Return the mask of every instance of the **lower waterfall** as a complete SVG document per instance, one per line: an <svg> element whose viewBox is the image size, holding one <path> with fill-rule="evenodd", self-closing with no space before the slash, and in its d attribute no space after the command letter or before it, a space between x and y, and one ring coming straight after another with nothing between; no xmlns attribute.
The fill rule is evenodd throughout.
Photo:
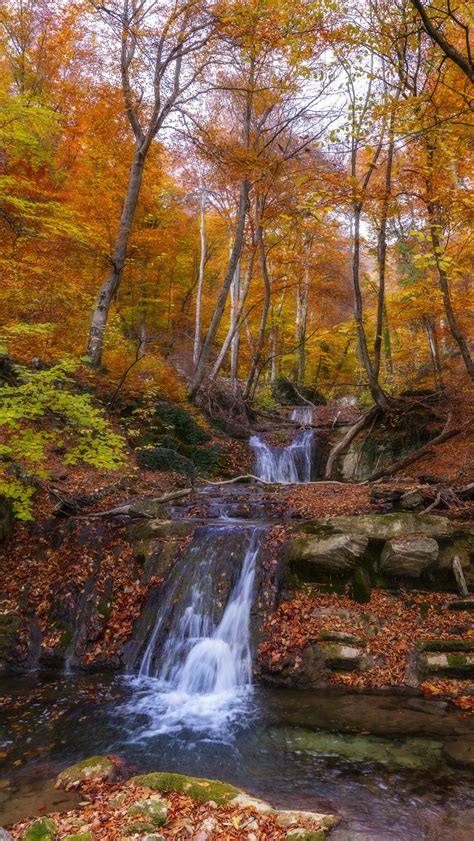
<svg viewBox="0 0 474 841"><path fill-rule="evenodd" d="M262 530L256 526L226 526L204 526L198 529L189 548L175 566L166 596L159 609L154 628L143 656L139 673L142 691L134 703L134 712L146 712L151 725L149 733L177 731L183 728L216 731L236 715L251 690L252 672L250 621L257 558Z"/></svg>

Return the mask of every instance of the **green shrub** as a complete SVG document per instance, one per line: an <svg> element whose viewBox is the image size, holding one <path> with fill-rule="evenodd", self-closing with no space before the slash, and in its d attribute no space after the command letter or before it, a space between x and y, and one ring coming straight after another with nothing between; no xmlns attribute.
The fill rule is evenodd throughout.
<svg viewBox="0 0 474 841"><path fill-rule="evenodd" d="M182 442L186 444L200 444L205 443L210 440L210 436L205 430L201 429L191 416L182 408L164 401L157 403L152 423L157 432L162 434L171 433Z"/></svg>
<svg viewBox="0 0 474 841"><path fill-rule="evenodd" d="M221 459L222 452L219 447L212 446L202 447L196 446L186 447L186 456L192 461L196 468L198 473L205 474L216 474L219 468Z"/></svg>
<svg viewBox="0 0 474 841"><path fill-rule="evenodd" d="M74 465L81 462L100 468L117 469L125 460L125 446L123 438L114 432L103 411L92 404L90 395L76 392L74 381L71 376L76 366L72 361L63 361L46 370L33 371L21 366L15 366L17 383L0 385L0 424L3 434L3 442L0 446L0 494L11 500L16 517L26 520L32 519L31 509L35 486L39 480L49 477L46 465L49 450L54 447L56 452L62 454L65 465Z"/></svg>
<svg viewBox="0 0 474 841"><path fill-rule="evenodd" d="M136 453L137 462L140 467L150 470L163 471L175 471L189 476L193 476L195 472L195 467L192 461L175 450L165 447L150 447L137 450Z"/></svg>

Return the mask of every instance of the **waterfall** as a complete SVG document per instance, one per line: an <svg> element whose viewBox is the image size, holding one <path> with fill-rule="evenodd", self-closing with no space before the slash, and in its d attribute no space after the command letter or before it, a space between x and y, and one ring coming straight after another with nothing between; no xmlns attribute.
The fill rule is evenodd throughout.
<svg viewBox="0 0 474 841"><path fill-rule="evenodd" d="M313 410L311 406L307 405L293 408L290 416L292 420L301 424L301 426L305 426L311 424L313 421Z"/></svg>
<svg viewBox="0 0 474 841"><path fill-rule="evenodd" d="M267 482L284 483L305 483L311 481L313 444L313 430L309 429L297 434L290 444L285 447L272 447L256 436L251 437L249 443L254 450L256 458L255 474Z"/></svg>
<svg viewBox="0 0 474 841"><path fill-rule="evenodd" d="M186 727L211 730L219 726L235 712L252 682L252 663L250 637L250 620L256 564L261 534L259 527L213 526L198 529L190 547L174 568L165 598L159 609L154 628L143 656L139 673L144 689L141 700L135 701L134 711L141 710L157 719L155 732L167 732ZM142 679L156 678L151 698L149 680ZM227 602L223 589L227 585Z"/></svg>

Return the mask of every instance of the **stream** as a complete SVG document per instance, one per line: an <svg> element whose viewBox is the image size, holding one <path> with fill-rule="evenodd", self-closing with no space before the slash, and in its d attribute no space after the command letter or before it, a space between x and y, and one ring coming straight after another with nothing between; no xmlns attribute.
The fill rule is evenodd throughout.
<svg viewBox="0 0 474 841"><path fill-rule="evenodd" d="M163 770L219 779L236 784L280 807L295 807L339 814L344 820L329 836L336 841L437 841L445 838L472 841L474 817L473 775L446 765L441 748L452 738L459 738L469 725L461 713L443 703L397 693L356 693L346 689L305 692L259 686L253 684L251 617L260 549L266 529L265 521L237 521L225 514L222 519L199 526L186 550L171 570L150 634L131 673L118 676L34 673L0 681L0 757L5 758L0 785L0 824L62 808L72 808L79 796L53 790L51 780L67 765L94 754L116 754L125 759L132 773ZM310 481L313 431L303 428L287 447L272 448L257 438L252 439L258 474L269 481ZM303 426L310 421L308 409L300 419Z"/></svg>

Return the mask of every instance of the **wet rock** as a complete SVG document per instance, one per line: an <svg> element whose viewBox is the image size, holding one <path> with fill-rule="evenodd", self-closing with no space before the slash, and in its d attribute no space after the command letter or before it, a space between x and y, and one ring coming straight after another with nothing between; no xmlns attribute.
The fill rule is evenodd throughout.
<svg viewBox="0 0 474 841"><path fill-rule="evenodd" d="M118 771L117 767L111 760L104 756L96 755L73 765L63 770L56 779L55 784L56 789L62 787L67 788L86 779L105 780L114 780L118 775Z"/></svg>
<svg viewBox="0 0 474 841"><path fill-rule="evenodd" d="M324 830L310 830L302 828L289 829L285 836L288 841L324 841L326 834Z"/></svg>
<svg viewBox="0 0 474 841"><path fill-rule="evenodd" d="M128 813L130 816L143 818L149 822L155 827L160 827L166 824L168 816L169 804L164 800L157 796L153 796L145 800L139 801L129 808Z"/></svg>
<svg viewBox="0 0 474 841"><path fill-rule="evenodd" d="M443 760L442 751L443 745L441 741L425 738L410 738L395 741L370 735L347 734L309 730L302 728L275 727L272 733L273 738L284 745L285 749L296 750L318 755L334 755L355 763L375 762L394 769L398 768L425 769L441 767Z"/></svg>
<svg viewBox="0 0 474 841"><path fill-rule="evenodd" d="M297 538L291 542L286 551L292 562L303 561L320 568L336 572L344 572L354 569L367 548L368 541L366 537L351 533L319 538Z"/></svg>
<svg viewBox="0 0 474 841"><path fill-rule="evenodd" d="M186 794L193 799L203 803L213 801L218 804L227 803L237 797L240 792L236 787L219 781L191 777L179 774L162 772L150 773L133 777L127 783L131 785L140 786L164 793L175 792Z"/></svg>
<svg viewBox="0 0 474 841"><path fill-rule="evenodd" d="M438 652L431 652L421 651L418 656L418 668L421 674L425 676L433 676L464 679L474 678L474 654L459 652L448 653Z"/></svg>
<svg viewBox="0 0 474 841"><path fill-rule="evenodd" d="M465 739L448 743L444 745L443 752L449 764L459 767L474 769L474 740L472 739Z"/></svg>
<svg viewBox="0 0 474 841"><path fill-rule="evenodd" d="M311 824L319 830L328 830L339 824L340 818L334 815L330 815L307 811L295 810L277 810L275 813L277 821L281 826L290 828L293 827L301 831L302 829L301 824L306 823Z"/></svg>
<svg viewBox="0 0 474 841"><path fill-rule="evenodd" d="M439 548L437 543L434 539L422 535L418 535L389 540L385 543L380 560L380 571L391 577L405 577L416 578L435 564L438 558Z"/></svg>
<svg viewBox="0 0 474 841"><path fill-rule="evenodd" d="M56 837L56 826L54 821L51 818L43 817L36 820L32 823L23 837L22 841L54 841Z"/></svg>

